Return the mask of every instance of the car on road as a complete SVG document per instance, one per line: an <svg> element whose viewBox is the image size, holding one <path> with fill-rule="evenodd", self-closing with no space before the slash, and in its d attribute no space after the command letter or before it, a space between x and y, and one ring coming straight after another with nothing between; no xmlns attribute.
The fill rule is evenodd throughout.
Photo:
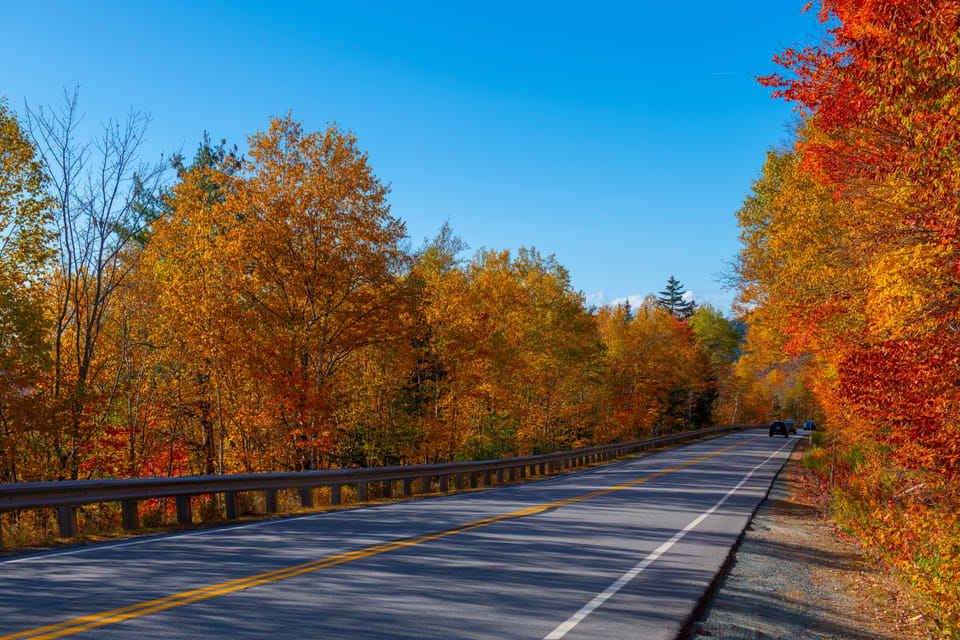
<svg viewBox="0 0 960 640"><path fill-rule="evenodd" d="M797 430L795 425L795 421L792 419L788 419L784 421L786 424L791 434L796 434Z"/></svg>
<svg viewBox="0 0 960 640"><path fill-rule="evenodd" d="M811 420L808 420L804 422L803 426L803 430L810 431L816 430L817 428L815 421Z"/></svg>
<svg viewBox="0 0 960 640"><path fill-rule="evenodd" d="M786 422L778 420L771 423L769 429L769 436L771 437L777 434L783 435L785 437L789 437L790 433L789 428Z"/></svg>

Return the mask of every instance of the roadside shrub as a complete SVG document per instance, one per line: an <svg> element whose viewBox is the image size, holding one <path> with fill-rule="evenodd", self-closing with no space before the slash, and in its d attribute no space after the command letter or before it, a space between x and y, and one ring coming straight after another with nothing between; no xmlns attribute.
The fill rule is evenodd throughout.
<svg viewBox="0 0 960 640"><path fill-rule="evenodd" d="M843 463L831 489L830 514L840 526L855 535L864 547L884 562L916 595L927 617L937 628L937 638L960 640L960 491L949 479L931 471L902 469L894 465L891 458L879 447L857 446L845 448L837 454ZM823 458L812 450L805 462L807 469L823 474Z"/></svg>
<svg viewBox="0 0 960 640"><path fill-rule="evenodd" d="M824 477L829 474L829 452L823 448L814 444L810 448L802 459L803 464L806 469Z"/></svg>
<svg viewBox="0 0 960 640"><path fill-rule="evenodd" d="M824 431L820 430L810 432L811 444L817 447L822 447L824 444L826 439L826 435Z"/></svg>

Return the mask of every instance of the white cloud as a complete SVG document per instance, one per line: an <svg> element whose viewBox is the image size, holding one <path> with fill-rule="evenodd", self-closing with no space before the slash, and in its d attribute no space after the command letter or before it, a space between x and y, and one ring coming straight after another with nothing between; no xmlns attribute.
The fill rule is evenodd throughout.
<svg viewBox="0 0 960 640"><path fill-rule="evenodd" d="M700 306L710 306L719 311L728 317L732 317L731 307L736 293L718 289L714 290L707 289L701 293L690 290L686 291L683 296L684 301L694 300ZM610 300L606 300L602 290L586 297L588 306L617 306L627 301L632 309L640 308L648 294L635 294Z"/></svg>
<svg viewBox="0 0 960 640"><path fill-rule="evenodd" d="M719 311L728 317L733 317L731 309L735 296L735 292L722 290L706 290L701 293L687 291L687 294L691 295L698 305L703 306L710 306ZM688 299L685 294L684 299Z"/></svg>
<svg viewBox="0 0 960 640"><path fill-rule="evenodd" d="M597 292L585 296L585 302L587 307L594 306L602 306L605 302L606 297L604 292L605 291L601 290Z"/></svg>
<svg viewBox="0 0 960 640"><path fill-rule="evenodd" d="M607 305L613 307L623 304L624 302L628 303L633 310L641 306L647 295L643 294L636 294L625 297L615 299L604 303Z"/></svg>

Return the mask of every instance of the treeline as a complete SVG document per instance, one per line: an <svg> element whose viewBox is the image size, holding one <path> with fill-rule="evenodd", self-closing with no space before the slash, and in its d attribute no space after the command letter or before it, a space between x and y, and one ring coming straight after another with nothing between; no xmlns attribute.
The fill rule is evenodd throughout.
<svg viewBox="0 0 960 640"><path fill-rule="evenodd" d="M288 115L250 138L247 156L205 139L193 159L173 158L174 180L164 179L164 165L145 166L137 157L147 122L139 115L105 125L102 138L89 146L77 144L76 93L57 110L28 111L24 119L2 105L0 200L3 278L0 282L0 478L2 482L298 470L486 458L542 452L620 440L713 423L759 420L771 411L764 386L736 368L740 339L736 326L711 308L692 309L675 280L665 303L650 297L641 307L588 308L560 263L533 250L464 252L467 247L447 226L416 251L404 250L405 226L390 214L387 188L375 175L353 136L335 126L310 133Z"/></svg>
<svg viewBox="0 0 960 640"><path fill-rule="evenodd" d="M830 421L832 440L808 459L832 490L835 515L897 570L927 599L929 617L938 622L940 637L960 637L960 354L960 2L954 0L878 2L823 0L820 17L831 26L827 42L801 51L788 50L778 60L791 74L766 78L778 95L797 102L805 118L793 149L771 153L740 215L744 244L739 270L743 285L741 298L751 328L750 349L773 365L799 369Z"/></svg>

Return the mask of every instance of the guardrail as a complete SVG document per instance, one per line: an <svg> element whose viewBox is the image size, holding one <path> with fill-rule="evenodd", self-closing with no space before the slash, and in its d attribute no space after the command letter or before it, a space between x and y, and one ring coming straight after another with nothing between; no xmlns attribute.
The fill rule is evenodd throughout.
<svg viewBox="0 0 960 640"><path fill-rule="evenodd" d="M313 488L329 487L331 505L341 505L341 486L356 486L357 502L367 502L370 483L381 482L383 498L393 498L393 482L398 482L404 496L414 496L413 482L420 479L421 493L431 493L435 481L441 493L449 491L451 478L456 491L478 487L481 481L487 487L498 484L537 475L546 475L696 438L763 425L735 425L686 431L647 439L546 454L495 460L419 465L298 472L133 479L118 479L0 484L0 512L47 507L57 508L60 537L69 538L77 535L77 507L88 504L114 502L122 503L122 527L128 531L139 528L137 503L142 500L175 497L178 524L192 523L191 497L212 494L224 494L224 516L229 521L238 517L237 496L239 492L264 491L267 513L277 513L277 491L283 489L297 489L304 509L314 507Z"/></svg>

